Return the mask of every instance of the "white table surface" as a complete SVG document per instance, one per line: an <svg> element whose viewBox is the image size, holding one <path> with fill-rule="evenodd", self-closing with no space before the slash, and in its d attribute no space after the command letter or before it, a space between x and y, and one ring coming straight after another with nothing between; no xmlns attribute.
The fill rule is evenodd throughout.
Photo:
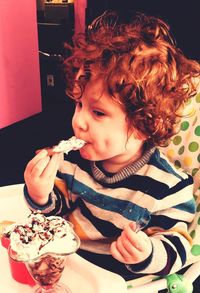
<svg viewBox="0 0 200 293"><path fill-rule="evenodd" d="M76 254L72 254L68 259L67 265L63 273L61 280L64 283L71 289L72 293L81 293L79 292L88 293L123 293L127 292L127 285L123 278L116 274L110 272L92 264ZM18 185L13 185L0 187L0 222L4 220L20 221L27 217L30 213L23 198L23 183ZM0 292L13 293L27 293L32 291L31 287L18 283L12 278L8 261L7 250L0 245Z"/></svg>

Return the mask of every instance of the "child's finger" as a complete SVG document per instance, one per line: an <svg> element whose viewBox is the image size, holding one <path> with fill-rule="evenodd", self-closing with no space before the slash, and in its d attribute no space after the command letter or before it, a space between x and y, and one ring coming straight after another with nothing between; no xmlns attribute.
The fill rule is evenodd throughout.
<svg viewBox="0 0 200 293"><path fill-rule="evenodd" d="M123 257L118 250L116 245L116 241L112 242L110 249L111 253L111 254L114 258L123 263L126 261L123 259Z"/></svg>
<svg viewBox="0 0 200 293"><path fill-rule="evenodd" d="M45 151L41 151L43 152L39 152L41 153L37 155L30 161L29 162L26 167L24 173L24 177L26 181L27 178L27 180L33 176L38 176L36 175L41 173L40 169L39 171L39 166L36 165L40 162L39 161L44 159L45 157L48 158L47 156L47 152Z"/></svg>
<svg viewBox="0 0 200 293"><path fill-rule="evenodd" d="M32 169L31 173L30 174L32 178L39 177L42 175L46 167L47 167L50 160L50 158L51 157L47 156L37 162Z"/></svg>
<svg viewBox="0 0 200 293"><path fill-rule="evenodd" d="M119 245L118 250L119 248L120 252L126 260L127 263L129 263L129 261L136 263L140 261L142 248L137 246L136 244L136 246L131 243L128 238L123 236L124 231L123 230L121 237L121 243L122 251Z"/></svg>
<svg viewBox="0 0 200 293"><path fill-rule="evenodd" d="M41 175L41 177L52 178L50 177L55 177L59 166L60 158L60 154L54 154L51 158L48 164L47 169L46 167Z"/></svg>
<svg viewBox="0 0 200 293"><path fill-rule="evenodd" d="M126 243L125 238L126 237L132 246L136 248L137 250L142 251L142 240L138 233L134 232L132 228L132 223L131 223L125 227L123 232L122 235L123 238L125 243Z"/></svg>
<svg viewBox="0 0 200 293"><path fill-rule="evenodd" d="M30 162L29 160L29 162L26 167L25 173L26 172L30 172L31 174L32 170L37 163L42 159L47 156L47 151L45 150L40 151Z"/></svg>
<svg viewBox="0 0 200 293"><path fill-rule="evenodd" d="M126 241L126 244L125 246L124 243L125 241L123 241L121 236L119 237L118 238L116 242L116 247L118 251L122 256L125 261L128 262L129 262L130 258L132 258L133 255L134 257L134 249L132 249L130 248L132 247L128 247L131 249L128 249L127 251L128 246L131 246L130 242ZM129 252L129 251L132 253L131 255Z"/></svg>

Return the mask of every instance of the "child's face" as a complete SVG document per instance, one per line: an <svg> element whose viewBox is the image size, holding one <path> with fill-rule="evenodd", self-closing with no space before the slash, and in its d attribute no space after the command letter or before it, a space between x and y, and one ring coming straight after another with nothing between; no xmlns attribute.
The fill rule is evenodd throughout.
<svg viewBox="0 0 200 293"><path fill-rule="evenodd" d="M86 141L87 143L84 147L80 149L80 153L83 158L94 161L104 160L107 171L116 171L116 168L119 169L141 156L143 141L135 138L132 132L129 131L128 124L125 113L118 103L113 100L106 91L103 91L103 81L97 78L88 82L81 99L77 102L74 115L72 120L72 124L74 132L77 137Z"/></svg>

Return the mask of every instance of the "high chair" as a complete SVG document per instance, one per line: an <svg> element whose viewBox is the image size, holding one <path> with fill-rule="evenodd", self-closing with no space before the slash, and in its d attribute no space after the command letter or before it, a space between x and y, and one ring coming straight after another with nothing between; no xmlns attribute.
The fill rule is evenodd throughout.
<svg viewBox="0 0 200 293"><path fill-rule="evenodd" d="M183 169L192 175L194 179L194 196L196 200L197 208L195 217L189 228L189 233L193 240L193 243L191 248L190 255L185 265L186 270L184 274L175 273L167 276L161 279L154 276L146 276L133 280L127 282L127 292L144 293L152 293L159 292L159 290L168 289L168 292L175 293L193 293L193 283L200 275L200 87L198 83L198 92L196 96L191 98L184 110L184 117L181 122L181 129L179 133L173 137L170 143L167 147L161 149L163 153L165 153L170 160L174 162L175 166Z"/></svg>

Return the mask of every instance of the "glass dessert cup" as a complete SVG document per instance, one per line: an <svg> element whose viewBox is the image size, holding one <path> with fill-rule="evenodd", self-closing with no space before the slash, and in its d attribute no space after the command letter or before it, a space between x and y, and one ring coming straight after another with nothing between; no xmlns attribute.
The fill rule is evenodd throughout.
<svg viewBox="0 0 200 293"><path fill-rule="evenodd" d="M37 258L27 261L26 264L27 268L29 272L35 281L39 286L40 287L36 289L35 293L52 292L57 292L55 293L62 292L71 292L69 288L63 284L59 283L59 281L62 275L62 273L65 267L67 257L69 254L47 253L46 253Z"/></svg>
<svg viewBox="0 0 200 293"><path fill-rule="evenodd" d="M21 260L17 259L19 261L24 262L30 274L33 278L37 284L37 288L32 292L39 293L71 293L71 290L64 284L59 282L66 264L67 257L72 254L76 252L80 245L80 241L77 235L74 232L74 239L76 243L76 247L73 247L73 250L66 252L68 253L47 252L42 254L35 258L26 260ZM9 247L8 251L11 258L16 259L16 253Z"/></svg>

